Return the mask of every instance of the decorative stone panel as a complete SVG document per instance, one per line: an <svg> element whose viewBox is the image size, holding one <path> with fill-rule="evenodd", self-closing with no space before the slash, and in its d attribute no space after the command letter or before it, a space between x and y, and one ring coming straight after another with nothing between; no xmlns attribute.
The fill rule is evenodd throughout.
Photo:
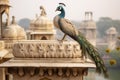
<svg viewBox="0 0 120 80"><path fill-rule="evenodd" d="M28 41L20 41L14 44L13 49L13 55L18 58L80 58L81 56L81 52L79 44L77 42L69 41L71 42L65 41L66 42L61 42L53 40L47 40L43 41L45 40L34 41L30 41L26 40Z"/></svg>

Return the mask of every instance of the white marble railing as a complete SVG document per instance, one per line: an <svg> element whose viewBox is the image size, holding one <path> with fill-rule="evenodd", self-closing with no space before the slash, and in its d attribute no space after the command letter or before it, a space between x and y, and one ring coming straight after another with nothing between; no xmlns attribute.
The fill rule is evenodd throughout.
<svg viewBox="0 0 120 80"><path fill-rule="evenodd" d="M14 44L15 43L5 43L5 49L12 49Z"/></svg>
<svg viewBox="0 0 120 80"><path fill-rule="evenodd" d="M36 40L38 41L34 40L33 41L31 40L28 40L24 41L20 41L14 44L13 49L13 55L18 58L77 58L81 57L81 52L79 44L77 42L69 41L62 42L62 43L55 40Z"/></svg>

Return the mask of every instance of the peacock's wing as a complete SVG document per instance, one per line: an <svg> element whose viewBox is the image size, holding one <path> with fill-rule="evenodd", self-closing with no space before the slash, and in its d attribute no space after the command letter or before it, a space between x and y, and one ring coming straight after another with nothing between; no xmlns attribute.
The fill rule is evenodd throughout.
<svg viewBox="0 0 120 80"><path fill-rule="evenodd" d="M73 39L73 35L74 36L78 35L78 30L76 30L74 25L68 20L63 18L61 18L58 22L59 25L61 30L66 34L72 37Z"/></svg>
<svg viewBox="0 0 120 80"><path fill-rule="evenodd" d="M54 26L59 29L60 29L60 28L58 24L58 20L61 18L59 16L55 16L53 22Z"/></svg>

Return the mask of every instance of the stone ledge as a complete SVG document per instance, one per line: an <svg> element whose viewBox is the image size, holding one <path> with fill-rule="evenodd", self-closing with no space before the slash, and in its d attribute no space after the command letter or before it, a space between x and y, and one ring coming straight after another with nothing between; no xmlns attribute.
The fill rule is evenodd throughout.
<svg viewBox="0 0 120 80"><path fill-rule="evenodd" d="M13 55L18 58L80 58L81 56L81 52L80 47L78 43L74 41L65 41L62 43L58 41L54 40L31 40L33 41L29 40L24 40L26 41L18 41L18 42L14 44L13 49Z"/></svg>
<svg viewBox="0 0 120 80"><path fill-rule="evenodd" d="M95 66L94 62L93 62L90 60L86 62L83 62L80 58L76 59L72 59L68 58L69 59L63 58L62 59L58 58L54 59L56 58L45 58L47 59L43 58L36 59L34 58L35 59L27 58L29 59L21 58L12 58L14 59L9 59L11 60L5 62L1 64L0 63L0 67L42 67L46 68L44 67L49 68L47 67L51 68L49 67L54 68L54 67L58 68L56 67L61 68L67 68L65 67L71 68L75 67L76 68L95 68Z"/></svg>

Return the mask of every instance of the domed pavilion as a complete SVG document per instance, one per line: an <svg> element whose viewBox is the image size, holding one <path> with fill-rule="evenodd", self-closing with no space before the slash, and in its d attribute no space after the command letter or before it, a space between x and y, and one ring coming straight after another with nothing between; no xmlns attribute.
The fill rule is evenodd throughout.
<svg viewBox="0 0 120 80"><path fill-rule="evenodd" d="M26 33L24 29L15 22L15 18L13 15L11 24L6 26L3 30L3 33L2 38L5 42L9 43L8 42L10 43L15 42L18 40L25 40L26 38Z"/></svg>
<svg viewBox="0 0 120 80"><path fill-rule="evenodd" d="M43 6L41 6L40 9L41 9L41 13L39 17L36 17L36 19L31 21L29 29L29 39L36 40L53 40L54 39L55 31L53 28L55 28L53 26L53 22L52 21L48 19L47 15Z"/></svg>

